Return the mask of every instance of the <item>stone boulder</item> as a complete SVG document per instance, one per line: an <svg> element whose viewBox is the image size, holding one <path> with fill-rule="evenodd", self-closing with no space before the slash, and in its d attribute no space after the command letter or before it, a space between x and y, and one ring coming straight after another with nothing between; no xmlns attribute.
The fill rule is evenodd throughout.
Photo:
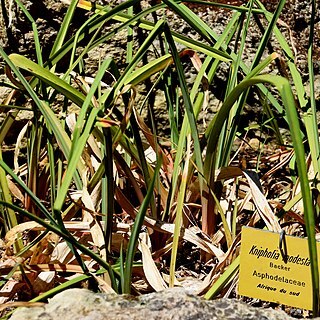
<svg viewBox="0 0 320 320"><path fill-rule="evenodd" d="M282 311L277 311L272 309L256 308L234 299L222 299L209 301L188 293L183 289L175 288L160 292L148 294L136 297L121 295L122 296L100 294L94 293L86 289L70 289L58 294L42 307L25 308L21 308L16 311L10 319L15 320L116 320L147 320L159 319L164 320L203 320L207 319L214 320L256 320L260 319L269 320L284 320L292 318Z"/></svg>

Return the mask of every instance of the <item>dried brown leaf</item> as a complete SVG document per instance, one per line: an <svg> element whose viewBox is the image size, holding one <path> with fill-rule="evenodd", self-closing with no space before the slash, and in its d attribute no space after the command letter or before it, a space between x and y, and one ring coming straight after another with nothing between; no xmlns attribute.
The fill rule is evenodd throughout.
<svg viewBox="0 0 320 320"><path fill-rule="evenodd" d="M1 289L0 292L0 305L3 304L9 300L13 298L13 297L24 285L24 284L12 279L9 279Z"/></svg>
<svg viewBox="0 0 320 320"><path fill-rule="evenodd" d="M83 210L83 221L85 222L89 222L90 224L90 230L93 241L95 245L96 246L100 249L100 253L103 258L106 259L106 249L104 248L105 242L105 241L102 228L95 217L90 213L86 210ZM82 191L82 201L85 207L89 209L90 211L94 212L95 210L94 204L86 188L85 187Z"/></svg>
<svg viewBox="0 0 320 320"><path fill-rule="evenodd" d="M51 263L67 264L73 257L73 255L70 248L66 242L61 242L56 245L51 255Z"/></svg>
<svg viewBox="0 0 320 320"><path fill-rule="evenodd" d="M201 249L211 254L216 256L220 260L224 258L224 253L211 242L209 238L203 239L195 233L188 229L184 229L181 233L181 237L185 240L190 242L196 245ZM144 222L146 226L163 233L173 234L175 225L170 223L166 223L158 220L156 220L150 217L146 216ZM134 219L136 218L137 211L119 189L120 188L116 188L116 197L121 204L123 209Z"/></svg>
<svg viewBox="0 0 320 320"><path fill-rule="evenodd" d="M56 272L52 271L46 271L44 272L40 272L37 277L32 283L32 285L33 291L37 294L41 294L39 293L45 292L53 288L55 284L55 282Z"/></svg>
<svg viewBox="0 0 320 320"><path fill-rule="evenodd" d="M277 219L265 197L262 193L257 185L249 174L245 171L242 172L245 176L249 184L252 194L253 200L258 210L260 216L263 220L270 231L279 232L281 231L281 228Z"/></svg>
<svg viewBox="0 0 320 320"><path fill-rule="evenodd" d="M7 178L9 189L13 196L17 199L21 201L21 203L24 203L25 199L24 195L23 194L20 189L16 186L16 184L12 182L11 178L8 175Z"/></svg>
<svg viewBox="0 0 320 320"><path fill-rule="evenodd" d="M139 247L138 247L142 254L142 260L144 273L148 282L152 287L155 291L160 291L164 290L168 287L167 286L154 262L150 251L146 243L145 242L140 240L139 245Z"/></svg>

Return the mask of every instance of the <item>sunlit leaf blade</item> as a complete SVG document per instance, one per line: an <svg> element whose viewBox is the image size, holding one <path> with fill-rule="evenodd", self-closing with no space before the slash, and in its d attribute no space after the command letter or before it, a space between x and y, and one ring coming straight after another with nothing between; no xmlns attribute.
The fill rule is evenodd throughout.
<svg viewBox="0 0 320 320"><path fill-rule="evenodd" d="M89 108L91 105L91 101L97 89L104 74L110 63L111 59L106 59L103 63L94 81L90 90L85 98L83 102L81 111L78 117L73 136L69 161L66 173L63 182L54 204L54 208L56 211L60 211L64 202L67 193L71 182L74 175L79 162L81 162L81 156L84 148L88 140L89 136L96 121L97 116L100 110L99 108ZM89 114L85 122L84 120L87 114Z"/></svg>
<svg viewBox="0 0 320 320"><path fill-rule="evenodd" d="M215 297L219 292L230 280L235 275L239 268L240 258L240 256L238 256L227 268L224 272L214 283L205 295L204 298L207 299L211 299Z"/></svg>
<svg viewBox="0 0 320 320"><path fill-rule="evenodd" d="M212 57L226 62L231 60L230 56L225 52L216 49L197 41L183 35L181 35L175 32L172 32L174 40L181 44L185 45L187 47L207 54ZM113 15L112 18L113 19L124 23L128 21L132 18L129 14L120 13L117 15ZM153 30L154 26L152 22L145 20L140 19L138 24L140 28L148 30ZM78 6L83 9L88 10L92 10L92 4L87 1L80 1ZM103 11L103 6L95 5L97 12L101 12L101 14L105 14L105 11ZM146 10L146 13L149 13L149 11L153 11L158 8L156 6L153 10Z"/></svg>
<svg viewBox="0 0 320 320"><path fill-rule="evenodd" d="M155 169L153 177L148 189L147 193L138 213L135 220L132 231L128 246L126 259L124 273L124 293L131 293L131 287L132 267L137 244L140 230L150 202L154 189L154 185L156 178L156 176L159 171L161 167L161 162L159 161Z"/></svg>
<svg viewBox="0 0 320 320"><path fill-rule="evenodd" d="M66 82L58 77L47 69L42 67L25 57L18 54L12 54L8 57L16 67L23 69L29 72L46 83L51 86L59 92L64 95L79 106L81 106L85 98L85 96Z"/></svg>

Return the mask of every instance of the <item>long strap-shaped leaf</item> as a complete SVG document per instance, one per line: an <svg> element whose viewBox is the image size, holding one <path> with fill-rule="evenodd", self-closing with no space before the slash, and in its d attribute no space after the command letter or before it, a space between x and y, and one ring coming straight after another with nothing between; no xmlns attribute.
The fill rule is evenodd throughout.
<svg viewBox="0 0 320 320"><path fill-rule="evenodd" d="M226 138L226 142L224 146L222 152L224 156L220 164L222 166L226 166L229 160L232 147L238 128L239 123L240 115L241 114L248 95L249 94L249 90L243 94L239 100L237 108L234 110L234 114L230 116L230 122L233 122L227 129L229 132ZM285 3L285 0L280 0L270 22L266 30L263 35L258 47L255 55L252 62L251 69L252 71L259 64L268 42ZM252 2L249 3L252 4Z"/></svg>
<svg viewBox="0 0 320 320"><path fill-rule="evenodd" d="M134 71L126 77L124 84L130 84L135 85L147 79L152 75L156 73L165 69L168 65L172 64L173 60L171 55L170 54L166 54L166 55L160 57L153 60L147 64L141 67Z"/></svg>
<svg viewBox="0 0 320 320"><path fill-rule="evenodd" d="M171 5L173 0L166 0L171 7L171 9L175 10L177 14L183 16L186 20L186 21L193 29L198 31L203 30L204 34L200 33L201 36L209 35L210 39L215 41L219 41L220 36L213 30L197 15L190 9L181 2L174 4L176 5ZM262 83L258 87L266 97L267 95L269 100L272 104L278 111L280 114L282 111L282 107L274 96L269 91ZM250 71L249 69L243 61L241 61L240 66L242 70L247 75ZM237 56L235 52L230 52L230 56L232 60L236 60ZM227 50L227 46L225 44L221 45L221 50Z"/></svg>
<svg viewBox="0 0 320 320"><path fill-rule="evenodd" d="M100 13L105 19L112 19L124 23L118 30L124 28L128 25L133 25L137 24L140 28L151 31L155 26L152 22L142 19L142 17L165 6L163 5L159 5L143 11L133 17L127 14L121 13L126 8L118 6L113 9L109 11L104 10L104 7L95 4L96 12ZM175 32L171 32L175 41L191 49L197 50L222 61L230 61L230 56L225 52L211 47L200 42L179 34ZM57 55L53 58L52 63L54 64L71 49L74 41L70 39ZM91 25L79 36L78 41L82 40L86 34L89 34L98 28L99 19ZM81 8L91 11L93 6L90 2L81 0L78 5ZM95 46L106 40L106 36L94 44ZM129 0L127 3L127 8L128 6Z"/></svg>
<svg viewBox="0 0 320 320"><path fill-rule="evenodd" d="M81 107L84 100L85 100L85 96L66 82L48 70L44 68L25 57L21 55L17 54L11 54L9 57L12 62L17 67L25 70L29 72L39 79L40 79L51 86L76 104Z"/></svg>
<svg viewBox="0 0 320 320"><path fill-rule="evenodd" d="M91 104L91 100L99 86L102 79L104 75L106 70L111 62L111 58L105 60L102 64L89 92L84 101L74 130L72 143L71 150L66 173L61 187L57 196L56 200L54 204L54 210L60 212L62 208L67 193L78 164L81 159L81 156L88 139L96 120L96 118L100 110L99 108L93 108ZM86 114L89 112L89 117L85 120ZM91 111L89 109L91 105Z"/></svg>
<svg viewBox="0 0 320 320"><path fill-rule="evenodd" d="M33 214L14 205L0 200L0 204L10 208L33 221L37 222L48 230L51 231L60 236L82 252L90 257L104 268L112 275L113 271L109 263L104 260L98 255L82 244L73 237L70 233L65 230L61 230L55 223L51 224Z"/></svg>
<svg viewBox="0 0 320 320"><path fill-rule="evenodd" d="M124 277L124 293L131 293L131 289L132 267L133 263L140 231L150 202L153 195L155 181L161 167L161 161L158 161L152 180L150 184L145 198L141 206L137 215L134 223L133 228L129 242L127 251L127 255L125 264Z"/></svg>
<svg viewBox="0 0 320 320"><path fill-rule="evenodd" d="M177 257L179 241L180 241L180 236L183 217L183 209L186 189L188 177L188 172L191 153L190 147L191 143L190 133L187 138L187 150L186 155L185 164L182 175L181 182L177 199L177 206L175 220L175 225L173 237L172 250L170 264L170 270L169 287L174 287L176 261Z"/></svg>
<svg viewBox="0 0 320 320"><path fill-rule="evenodd" d="M177 69L178 77L183 99L186 113L188 118L191 131L191 135L193 140L194 146L194 150L197 165L200 171L203 172L203 164L202 159L201 150L196 122L192 104L188 90L185 77L183 68L172 36L168 25L165 25L165 30L170 48L172 52L172 56L175 63ZM200 187L202 190L202 178L199 177L200 183Z"/></svg>
<svg viewBox="0 0 320 320"><path fill-rule="evenodd" d="M14 0L26 16L29 21L31 22L35 46L36 51L36 55L38 63L42 66L43 64L41 48L41 45L39 40L39 36L36 23L30 13L23 4L20 0Z"/></svg>
<svg viewBox="0 0 320 320"><path fill-rule="evenodd" d="M68 158L71 146L71 142L69 137L66 133L62 128L60 122L57 118L54 113L47 104L47 103L41 100L34 91L31 86L28 82L23 76L18 69L15 64L6 54L0 46L0 54L13 72L16 74L22 85L28 93L35 103L35 104L43 115L48 125L49 130L54 133L55 136L60 147L66 158ZM25 58L20 60L20 55L13 56L17 59L18 64L22 62L21 68L23 68L23 61L32 62ZM81 183L79 178L76 178L76 184L80 189ZM33 64L27 66L33 66L34 62ZM82 169L80 166L80 170ZM41 68L40 66L37 67ZM29 69L26 70L30 71Z"/></svg>
<svg viewBox="0 0 320 320"><path fill-rule="evenodd" d="M217 294L219 294L221 289L229 282L236 273L238 271L240 262L240 256L238 256L228 267L222 275L215 281L213 285L205 295L204 298L206 299L210 299L214 298Z"/></svg>
<svg viewBox="0 0 320 320"><path fill-rule="evenodd" d="M295 152L298 173L300 180L304 209L304 216L306 223L306 227L308 238L309 250L311 265L312 280L314 296L316 298L319 292L319 283L318 264L315 235L315 230L314 211L307 171L305 157L305 152L302 139L301 131L299 129L298 131L299 125L298 115L296 109L294 97L292 93L289 81L283 77L268 75L260 75L243 81L232 91L215 117L212 129L208 138L208 148L210 152L214 152L216 145L218 136L222 126L228 115L229 111L233 104L243 91L249 87L261 83L268 83L276 87L280 94L285 108Z"/></svg>
<svg viewBox="0 0 320 320"><path fill-rule="evenodd" d="M206 131L205 135L208 141L207 146L206 157L204 163L204 173L206 177L208 182L210 181L210 175L214 173L215 168L213 166L213 162L212 158L215 152L221 130L225 120L226 120L233 105L243 92L242 89L239 90L241 84L234 88L227 97L225 101L218 112L210 123ZM245 81L257 75L269 64L276 58L277 58L277 54L274 53L267 58L262 62L247 75ZM213 129L215 133L211 133Z"/></svg>
<svg viewBox="0 0 320 320"><path fill-rule="evenodd" d="M53 132L61 149L67 159L69 157L71 148L71 142L69 137L62 127L60 122L47 103L39 99L39 98L30 85L21 74L17 68L17 67L25 70L29 72L39 79L50 85L59 92L63 94L72 101L78 105L81 106L86 97L70 85L49 71L23 56L17 54L13 54L7 57L5 53L1 51L2 49L0 48L0 53L5 59L10 68L15 72L22 84L36 104L49 126L49 130ZM82 162L78 162L78 166L80 174L85 170ZM81 188L81 183L79 177L76 176L76 183L78 188Z"/></svg>
<svg viewBox="0 0 320 320"><path fill-rule="evenodd" d="M65 16L63 21L51 50L50 56L51 56L59 50L63 44L64 41L67 35L68 29L70 26L75 10L77 6L78 0L71 0L70 5Z"/></svg>
<svg viewBox="0 0 320 320"><path fill-rule="evenodd" d="M313 61L314 30L315 26L316 6L316 1L312 0L311 3L311 14L310 29L308 51L308 68L309 72L310 94L310 106L307 111L303 113L303 117L305 122L309 145L311 153L312 162L314 169L315 173L315 177L319 180L320 170L320 147L318 126L317 113L317 109L315 95L315 83ZM320 186L319 181L316 185L317 188L320 192ZM319 214L319 208L317 213ZM320 306L317 307L320 308Z"/></svg>

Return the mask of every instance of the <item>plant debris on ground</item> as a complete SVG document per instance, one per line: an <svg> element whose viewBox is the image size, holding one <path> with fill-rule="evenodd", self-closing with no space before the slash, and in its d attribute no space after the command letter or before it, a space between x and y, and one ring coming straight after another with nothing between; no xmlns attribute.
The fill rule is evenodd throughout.
<svg viewBox="0 0 320 320"><path fill-rule="evenodd" d="M16 52L10 53L0 47L0 55L5 67L5 76L0 84L6 90L0 106L5 115L0 128L1 151L0 155L1 253L0 273L2 309L21 306L25 301L34 302L42 301L67 288L77 286L103 292L141 294L181 285L206 298L239 297L237 290L241 226L248 226L308 238L313 284L313 315L318 313L319 282L316 241L319 231L319 176L320 169L318 125L314 83L313 50L316 3L311 1L308 61L308 91L296 62L296 51L289 38L281 32L284 22L279 18L285 2L281 0L270 13L259 0L229 4L192 0L184 2L169 0L148 2L135 0L103 5L83 0L64 1L67 10L49 53L43 52L38 21L34 20L23 1L15 0L17 10L23 13L31 26L34 51L31 56ZM220 8L232 13L223 30L219 34L202 20L195 7L205 10ZM253 57L245 59L248 33L253 24L261 34ZM187 33L174 29L169 18L180 19L191 30ZM307 316L312 313L267 303L298 317ZM12 8L2 1L8 19L12 18ZM75 21L79 11L86 12L84 21ZM97 58L94 69L87 63L94 54ZM261 301L241 298L254 305L266 305ZM119 47L118 39L125 39L125 49ZM21 124L18 120L22 113L28 115ZM213 100L213 91L219 94L220 100ZM109 56L108 51L111 46L118 48ZM157 109L160 99L165 111Z"/></svg>

